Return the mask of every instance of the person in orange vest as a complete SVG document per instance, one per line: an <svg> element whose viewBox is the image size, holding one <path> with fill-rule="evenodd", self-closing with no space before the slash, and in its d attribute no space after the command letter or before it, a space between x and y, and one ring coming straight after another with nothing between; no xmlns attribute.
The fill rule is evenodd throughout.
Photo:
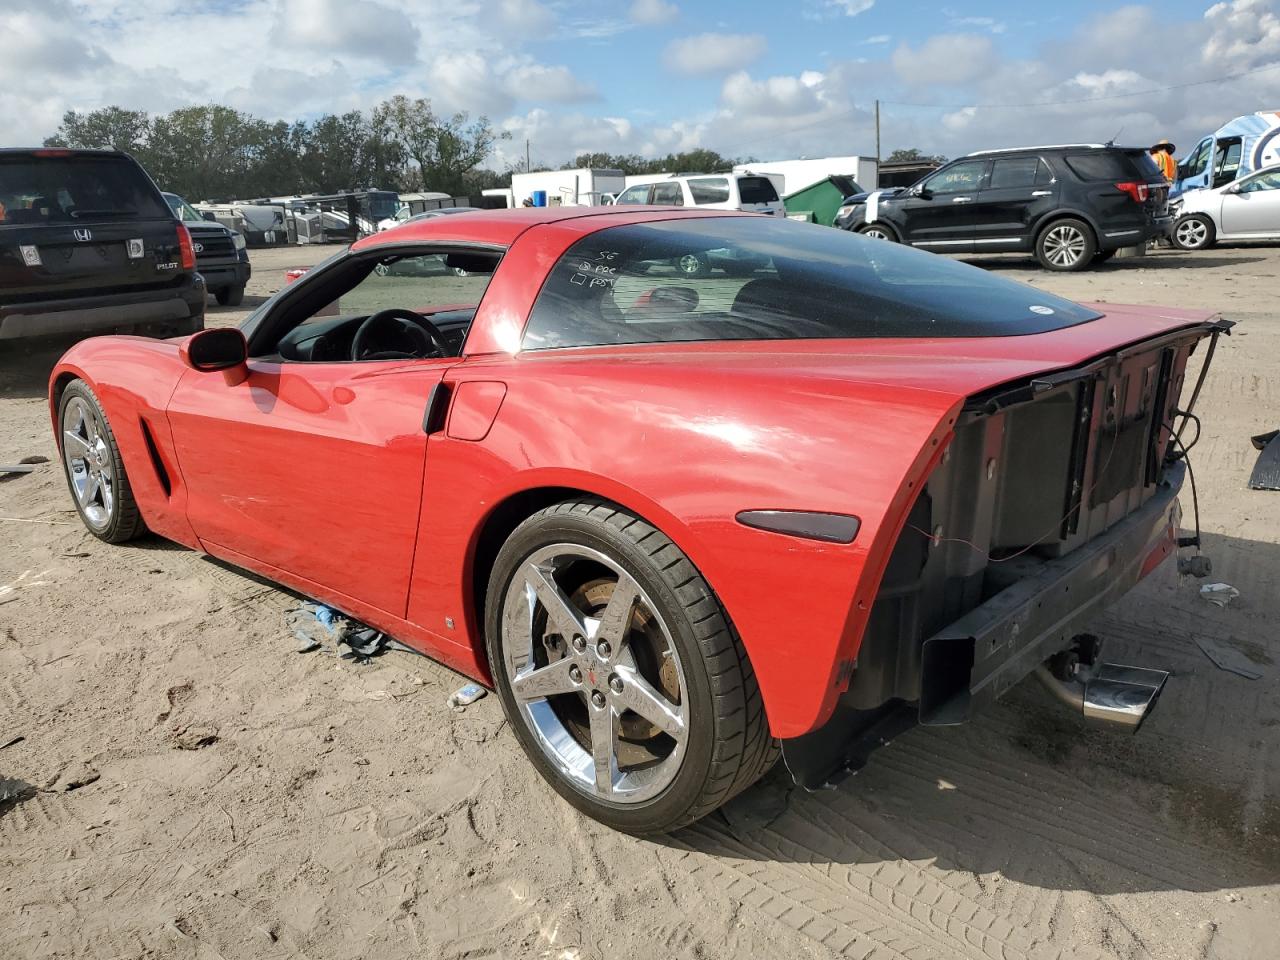
<svg viewBox="0 0 1280 960"><path fill-rule="evenodd" d="M1166 139L1162 139L1150 148L1150 154L1165 179L1171 183L1176 179L1177 164L1174 158L1176 147Z"/></svg>

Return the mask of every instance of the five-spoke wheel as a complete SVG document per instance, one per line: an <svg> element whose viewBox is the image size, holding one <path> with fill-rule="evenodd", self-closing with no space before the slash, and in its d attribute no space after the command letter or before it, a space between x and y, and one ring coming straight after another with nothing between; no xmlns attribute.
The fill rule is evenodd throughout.
<svg viewBox="0 0 1280 960"><path fill-rule="evenodd" d="M711 590L675 544L646 522L608 502L588 498L549 506L520 524L498 553L488 591L485 630L496 686L519 739L537 768L563 796L592 816L619 829L640 833L663 832L704 815L767 771L777 756L776 742L769 736L754 675L746 655Z"/></svg>
<svg viewBox="0 0 1280 960"><path fill-rule="evenodd" d="M113 433L97 398L89 386L81 380L75 380L63 391L59 409L60 437L64 469L77 510L87 528L97 536L109 542L122 542L131 538L141 529L142 525Z"/></svg>

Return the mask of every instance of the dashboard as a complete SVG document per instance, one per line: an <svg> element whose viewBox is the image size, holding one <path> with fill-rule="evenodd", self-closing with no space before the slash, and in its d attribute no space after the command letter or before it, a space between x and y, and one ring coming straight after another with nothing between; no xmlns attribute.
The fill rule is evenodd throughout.
<svg viewBox="0 0 1280 960"><path fill-rule="evenodd" d="M351 360L352 344L356 333L368 316L367 314L317 318L300 324L283 337L276 348L281 360L305 362L342 362ZM449 346L451 357L460 355L467 331L476 313L475 308L420 313L436 326Z"/></svg>

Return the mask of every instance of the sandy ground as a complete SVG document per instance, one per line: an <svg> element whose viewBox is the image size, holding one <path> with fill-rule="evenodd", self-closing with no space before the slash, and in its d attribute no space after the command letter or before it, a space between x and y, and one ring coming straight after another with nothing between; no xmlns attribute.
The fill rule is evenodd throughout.
<svg viewBox="0 0 1280 960"><path fill-rule="evenodd" d="M1193 453L1206 543L1218 578L1242 591L1226 610L1209 606L1166 566L1098 624L1111 656L1174 671L1160 708L1137 737L1085 731L1029 684L969 727L908 733L839 789L804 795L776 774L717 815L662 841L634 841L578 817L534 776L491 696L456 714L445 703L461 678L428 661L398 652L359 667L326 653L298 654L281 615L296 598L155 539L116 549L91 538L77 522L56 462L0 485L0 788L0 931L0 957L359 958L942 958L1265 958L1280 940L1280 641L1280 494L1247 491L1251 434L1280 426L1279 249L1238 248L1119 261L1083 276L1046 276L1024 260L987 260L1000 273L1076 298L1219 308L1242 324L1222 346L1200 407L1205 435ZM0 345L0 463L36 454L56 458L42 392L59 345L33 350ZM255 253L254 297L279 286L284 269L329 251L290 249ZM1194 645L1197 636L1236 648L1264 674L1254 681L1218 669ZM211 307L210 322L233 323L249 311L237 311Z"/></svg>

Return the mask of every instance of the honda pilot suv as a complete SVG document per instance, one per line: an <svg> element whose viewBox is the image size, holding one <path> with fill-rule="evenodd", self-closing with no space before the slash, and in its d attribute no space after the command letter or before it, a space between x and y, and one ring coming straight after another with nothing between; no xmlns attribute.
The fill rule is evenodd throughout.
<svg viewBox="0 0 1280 960"><path fill-rule="evenodd" d="M0 340L44 335L127 330L162 335L189 333L203 328L207 286L196 270L196 257L189 229L177 221L155 184L131 156L115 151L52 149L0 149Z"/></svg>
<svg viewBox="0 0 1280 960"><path fill-rule="evenodd" d="M164 193L164 197L176 217L187 227L191 234L199 273L204 277L209 292L213 294L220 305L237 307L242 303L246 284L252 274L245 238L241 233L204 217L184 199L176 194Z"/></svg>
<svg viewBox="0 0 1280 960"><path fill-rule="evenodd" d="M1059 271L1079 270L1110 258L1120 248L1143 244L1169 232L1168 185L1145 149L1095 144L981 151L948 163L909 188L878 191L847 198L836 217L837 227L942 253L1032 252L1044 268Z"/></svg>

